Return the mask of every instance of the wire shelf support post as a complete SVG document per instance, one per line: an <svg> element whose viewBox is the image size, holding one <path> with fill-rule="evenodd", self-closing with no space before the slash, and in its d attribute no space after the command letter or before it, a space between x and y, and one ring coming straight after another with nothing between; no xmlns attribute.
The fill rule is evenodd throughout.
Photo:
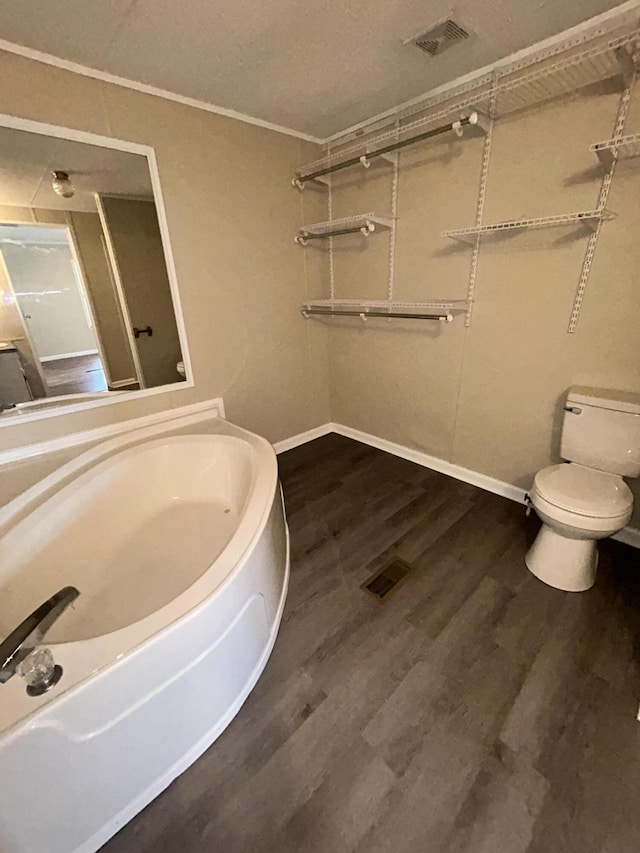
<svg viewBox="0 0 640 853"><path fill-rule="evenodd" d="M597 210L604 214L617 162L617 144L623 137L624 127L628 116L632 92L636 79L635 67L629 78L625 77L625 88L622 93L616 117L613 138L613 154L607 171L602 181L597 204ZM589 238L587 245L567 330L568 334L574 334L576 330L591 268L604 218L600 218L597 222L595 229Z"/></svg>

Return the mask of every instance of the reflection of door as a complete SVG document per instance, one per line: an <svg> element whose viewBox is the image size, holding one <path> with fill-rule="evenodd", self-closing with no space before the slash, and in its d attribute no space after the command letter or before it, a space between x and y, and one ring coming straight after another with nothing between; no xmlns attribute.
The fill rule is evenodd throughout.
<svg viewBox="0 0 640 853"><path fill-rule="evenodd" d="M175 366L182 358L161 237L154 203L150 201L108 196L101 196L98 203L113 266L123 300L132 340L143 377L143 385L149 387L172 383L181 380ZM141 332L137 338L133 336L134 327ZM145 330L151 329L150 336Z"/></svg>
<svg viewBox="0 0 640 853"><path fill-rule="evenodd" d="M36 356L27 325L17 305L2 252L0 247L0 346L3 342L12 344L17 349L22 367L31 395L35 398L48 397L48 389L40 361Z"/></svg>
<svg viewBox="0 0 640 853"><path fill-rule="evenodd" d="M87 297L74 255L67 227L30 224L0 225L0 247L15 302L22 316L30 344L45 373L51 394L73 392L72 387L79 383L78 390L104 390L106 386L98 339Z"/></svg>
<svg viewBox="0 0 640 853"><path fill-rule="evenodd" d="M77 355L96 354L98 346L90 312L71 250L67 229L36 225L10 226L8 238L0 234L2 252L19 308L28 326L30 335L39 357L43 361Z"/></svg>
<svg viewBox="0 0 640 853"><path fill-rule="evenodd" d="M29 328L31 338L41 360L45 361L80 355L97 354L98 347L92 322L85 296L80 285L77 271L68 244L43 245L25 244L19 247L15 244L3 245L3 252L19 308Z"/></svg>

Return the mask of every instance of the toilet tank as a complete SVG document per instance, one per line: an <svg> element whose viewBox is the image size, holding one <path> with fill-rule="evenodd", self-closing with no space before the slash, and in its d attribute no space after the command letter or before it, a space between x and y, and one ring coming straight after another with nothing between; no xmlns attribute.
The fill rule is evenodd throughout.
<svg viewBox="0 0 640 853"><path fill-rule="evenodd" d="M564 459L603 471L633 478L640 477L640 394L580 386L575 386L569 389L566 399L561 442L561 455Z"/></svg>

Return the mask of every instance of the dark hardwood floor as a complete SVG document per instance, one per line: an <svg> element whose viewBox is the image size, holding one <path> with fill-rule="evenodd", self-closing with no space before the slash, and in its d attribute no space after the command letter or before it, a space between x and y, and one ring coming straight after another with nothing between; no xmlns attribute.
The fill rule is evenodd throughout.
<svg viewBox="0 0 640 853"><path fill-rule="evenodd" d="M637 551L611 541L602 543L598 580L590 592L572 595L549 588L527 573L522 556L540 524L518 505L342 437L331 435L284 454L279 458L293 545L290 590L280 635L263 677L227 731L197 762L103 848L106 853L196 853L295 853L384 853L639 853L640 841L640 724L635 720L639 701L640 569ZM359 588L360 583L395 552L415 565L409 580L382 606Z"/></svg>
<svg viewBox="0 0 640 853"><path fill-rule="evenodd" d="M49 388L49 396L54 396L79 393L107 391L107 386L101 360L98 355L87 355L83 356L75 356L41 363L47 384Z"/></svg>

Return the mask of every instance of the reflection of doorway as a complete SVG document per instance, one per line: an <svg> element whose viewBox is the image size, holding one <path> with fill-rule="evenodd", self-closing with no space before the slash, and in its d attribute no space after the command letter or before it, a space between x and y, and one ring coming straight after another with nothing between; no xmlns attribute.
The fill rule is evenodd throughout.
<svg viewBox="0 0 640 853"><path fill-rule="evenodd" d="M127 328L138 380L141 388L171 384L181 379L177 364L183 359L179 338L164 252L155 203L149 199L97 194L96 199L116 289Z"/></svg>
<svg viewBox="0 0 640 853"><path fill-rule="evenodd" d="M66 227L35 224L0 225L0 249L13 295L23 321L25 332L49 388L48 396L106 390L107 385L98 336L84 284L75 259L69 232Z"/></svg>

